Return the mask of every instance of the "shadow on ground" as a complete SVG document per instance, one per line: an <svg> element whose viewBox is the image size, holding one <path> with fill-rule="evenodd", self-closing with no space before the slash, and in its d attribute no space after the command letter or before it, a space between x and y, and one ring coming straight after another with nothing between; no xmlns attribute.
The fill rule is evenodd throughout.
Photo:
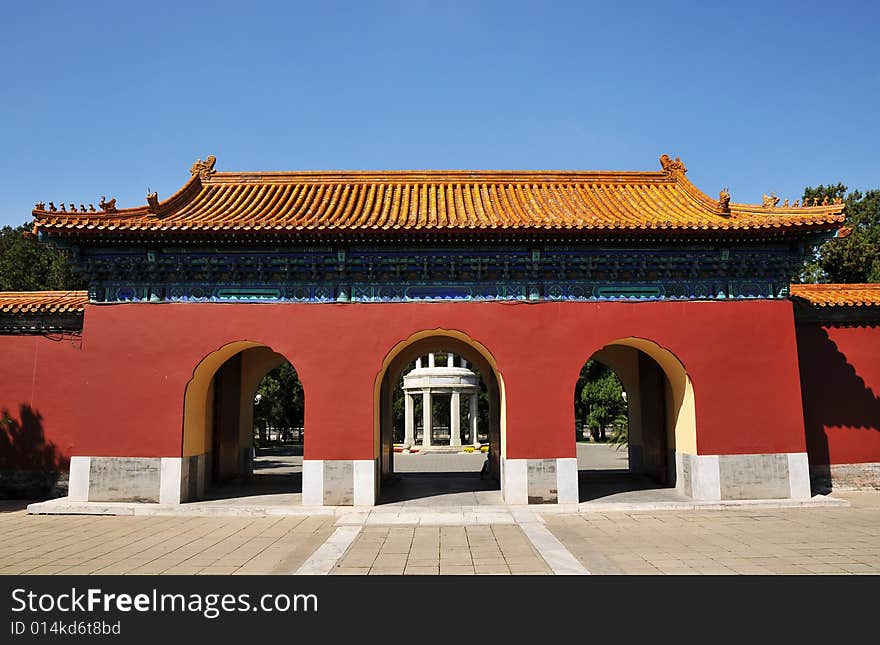
<svg viewBox="0 0 880 645"><path fill-rule="evenodd" d="M674 489L657 483L646 476L632 473L625 470L583 470L578 472L579 488L579 502L586 502L628 493L644 491L655 491L667 493L675 493Z"/></svg>
<svg viewBox="0 0 880 645"><path fill-rule="evenodd" d="M383 481L378 504L389 504L444 495L450 495L488 491L496 491L500 489L499 482L493 479L483 479L479 473L465 472L410 472L406 473L397 473Z"/></svg>
<svg viewBox="0 0 880 645"><path fill-rule="evenodd" d="M289 473L291 474L275 475L269 474L255 475L245 480L236 480L212 486L206 493L204 501L238 498L245 498L274 495L298 494L302 492L302 473Z"/></svg>
<svg viewBox="0 0 880 645"><path fill-rule="evenodd" d="M0 500L0 514L7 513L11 513L25 510L28 504L39 501L45 501L44 499L34 500L12 499L14 500Z"/></svg>

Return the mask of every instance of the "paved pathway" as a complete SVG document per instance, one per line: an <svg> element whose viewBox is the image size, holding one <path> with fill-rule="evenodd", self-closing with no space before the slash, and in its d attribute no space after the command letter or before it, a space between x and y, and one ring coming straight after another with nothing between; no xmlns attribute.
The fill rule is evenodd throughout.
<svg viewBox="0 0 880 645"><path fill-rule="evenodd" d="M187 574L264 573L287 574L586 574L644 573L649 574L880 573L880 492L838 493L853 504L848 507L776 508L761 505L707 510L602 511L570 513L530 507L422 508L408 506L384 507L371 511L255 517L28 515L18 503L0 504L0 574L73 573Z"/></svg>
<svg viewBox="0 0 880 645"><path fill-rule="evenodd" d="M848 574L857 573L880 574L880 492L836 494L851 501L852 507L806 508L752 508L713 510L573 514L545 515L547 527L586 568L597 574Z"/></svg>
<svg viewBox="0 0 880 645"><path fill-rule="evenodd" d="M294 570L328 538L334 529L333 516L294 516L249 518L235 517L168 517L28 515L22 510L0 513L0 574L246 574L287 573Z"/></svg>

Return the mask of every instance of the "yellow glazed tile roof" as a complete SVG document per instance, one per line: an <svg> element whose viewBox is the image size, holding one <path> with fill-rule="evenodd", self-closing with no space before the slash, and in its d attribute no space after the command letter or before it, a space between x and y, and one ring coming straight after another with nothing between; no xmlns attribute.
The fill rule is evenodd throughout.
<svg viewBox="0 0 880 645"><path fill-rule="evenodd" d="M23 292L0 292L0 313L55 313L82 312L88 301L88 291L25 291Z"/></svg>
<svg viewBox="0 0 880 645"><path fill-rule="evenodd" d="M880 283L866 283L864 284L794 284L790 286L790 295L806 301L815 306L824 307L880 306Z"/></svg>
<svg viewBox="0 0 880 645"><path fill-rule="evenodd" d="M59 205L39 203L33 213L36 231L93 234L112 232L309 232L428 231L443 232L500 230L625 232L656 231L696 232L719 230L837 229L844 220L842 203L780 206L775 196L765 198L765 205L733 204L725 190L715 201L687 180L682 162L662 156L660 171L630 172L564 171L417 171L214 172L214 157L193 164L191 181L164 202L153 193L145 206L116 210L114 201L101 200L101 211Z"/></svg>

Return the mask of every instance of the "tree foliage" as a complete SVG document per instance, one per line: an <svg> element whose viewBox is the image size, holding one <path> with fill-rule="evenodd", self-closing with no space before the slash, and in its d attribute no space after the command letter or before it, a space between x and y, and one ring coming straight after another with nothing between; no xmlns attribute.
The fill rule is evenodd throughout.
<svg viewBox="0 0 880 645"><path fill-rule="evenodd" d="M0 291L63 290L85 289L82 279L74 273L71 265L64 253L38 241L30 232L31 226L26 224L14 228L9 226L0 227Z"/></svg>
<svg viewBox="0 0 880 645"><path fill-rule="evenodd" d="M606 434L609 428L612 432L612 441L619 444L627 443L627 403L623 396L624 391L621 383L614 371L597 361L590 359L582 368L575 390L575 415L578 429L586 426L594 440L605 441L609 438Z"/></svg>
<svg viewBox="0 0 880 645"><path fill-rule="evenodd" d="M855 283L880 282L880 190L871 190L863 194L858 190L847 193L847 186L840 184L805 188L803 201L818 199L820 203L826 196L831 200L839 197L845 201L848 235L827 240L816 249L814 259L807 264L801 278L805 282Z"/></svg>
<svg viewBox="0 0 880 645"><path fill-rule="evenodd" d="M302 385L295 370L289 362L285 361L282 365L269 372L262 380L257 389L254 406L254 424L260 440L265 441L268 429L275 429L285 433L294 428L304 428L304 394Z"/></svg>

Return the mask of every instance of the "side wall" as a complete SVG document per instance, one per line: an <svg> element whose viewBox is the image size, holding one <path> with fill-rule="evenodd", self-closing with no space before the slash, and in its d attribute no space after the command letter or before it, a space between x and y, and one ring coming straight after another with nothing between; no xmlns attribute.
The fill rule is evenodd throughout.
<svg viewBox="0 0 880 645"><path fill-rule="evenodd" d="M880 324L862 324L850 326L804 322L797 325L797 338L807 445L814 486L822 489L830 486L838 488L880 487Z"/></svg>
<svg viewBox="0 0 880 645"><path fill-rule="evenodd" d="M65 493L69 456L75 453L80 436L89 430L90 418L82 418L81 391L82 384L81 371L84 365L81 339L76 336L0 335L0 483L0 496L51 496ZM103 403L100 399L96 404L99 410Z"/></svg>

